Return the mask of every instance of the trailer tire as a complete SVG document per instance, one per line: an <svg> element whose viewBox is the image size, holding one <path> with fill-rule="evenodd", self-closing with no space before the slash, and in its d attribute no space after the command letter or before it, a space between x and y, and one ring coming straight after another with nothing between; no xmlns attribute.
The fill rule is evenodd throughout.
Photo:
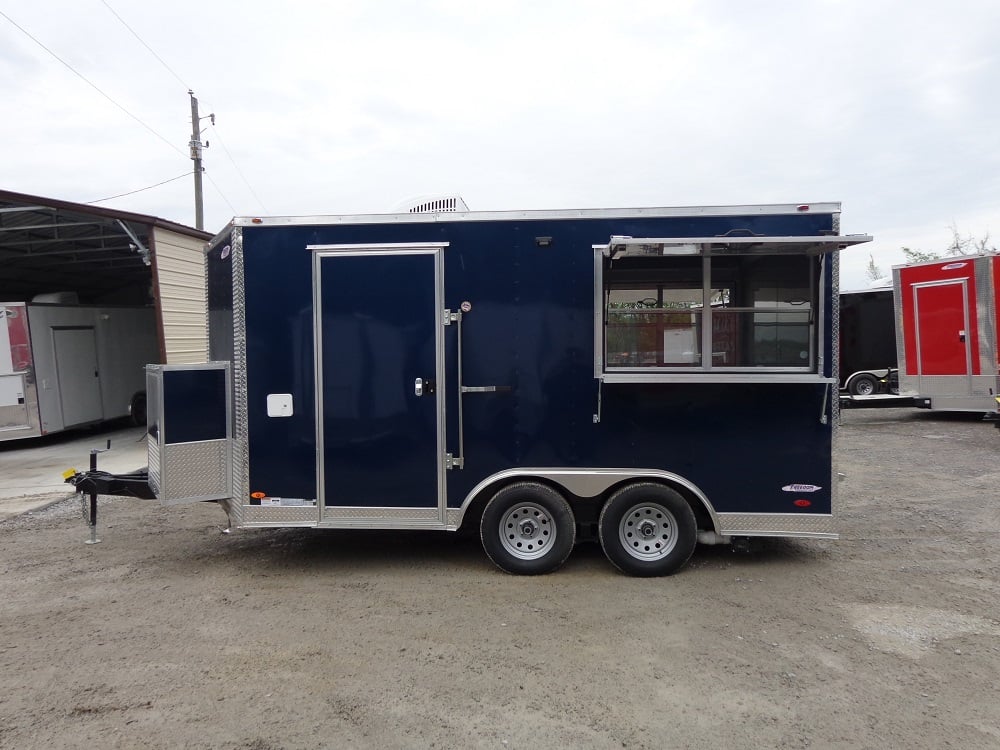
<svg viewBox="0 0 1000 750"><path fill-rule="evenodd" d="M129 409L129 413L132 424L138 426L145 426L147 422L147 400L145 392L140 392L133 397L130 403Z"/></svg>
<svg viewBox="0 0 1000 750"><path fill-rule="evenodd" d="M600 543L609 561L624 573L635 576L646 577L671 575L681 569L689 559L697 543L697 523L691 507L677 491L660 484L646 482L628 485L612 495L601 511L598 526Z"/></svg>
<svg viewBox="0 0 1000 750"><path fill-rule="evenodd" d="M849 390L851 394L863 396L871 395L876 393L878 385L876 378L868 374L863 374L855 377L849 384Z"/></svg>
<svg viewBox="0 0 1000 750"><path fill-rule="evenodd" d="M559 568L568 557L575 543L576 525L572 510L564 497L552 488L538 482L520 482L505 487L496 493L485 507L480 523L481 542L487 555L493 563L508 573L526 575L537 575L551 572Z"/></svg>

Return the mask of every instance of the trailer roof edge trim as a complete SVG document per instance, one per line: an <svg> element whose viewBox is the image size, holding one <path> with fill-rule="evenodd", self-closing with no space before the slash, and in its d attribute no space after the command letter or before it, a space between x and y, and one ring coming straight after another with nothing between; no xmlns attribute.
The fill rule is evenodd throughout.
<svg viewBox="0 0 1000 750"><path fill-rule="evenodd" d="M624 218L696 216L763 215L817 213L840 213L841 205L838 201L806 204L778 204L629 208L483 211L425 213L383 213L334 215L247 217L235 217L230 223L234 226L270 226L340 224L423 223L526 220Z"/></svg>
<svg viewBox="0 0 1000 750"><path fill-rule="evenodd" d="M946 263L959 263L981 258L997 257L1000 253L990 252L965 255L949 255L924 261L912 263L907 263L891 266L892 271L903 269Z"/></svg>

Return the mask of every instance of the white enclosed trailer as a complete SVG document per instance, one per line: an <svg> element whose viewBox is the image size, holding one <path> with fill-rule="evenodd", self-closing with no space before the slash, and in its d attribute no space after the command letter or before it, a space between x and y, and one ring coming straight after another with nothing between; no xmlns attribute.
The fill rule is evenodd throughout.
<svg viewBox="0 0 1000 750"><path fill-rule="evenodd" d="M145 421L144 364L159 357L155 315L153 307L120 307L14 302L0 304L0 441L43 435L75 427L127 416L131 413L138 421Z"/></svg>

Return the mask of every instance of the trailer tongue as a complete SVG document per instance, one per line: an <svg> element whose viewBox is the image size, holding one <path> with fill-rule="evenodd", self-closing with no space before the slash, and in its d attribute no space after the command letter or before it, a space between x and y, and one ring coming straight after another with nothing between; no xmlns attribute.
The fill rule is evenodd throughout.
<svg viewBox="0 0 1000 750"><path fill-rule="evenodd" d="M837 425L837 267L839 250L871 238L839 235L839 204L536 212L401 214L344 217L236 219L206 250L210 363L148 366L149 489L163 504L218 501L233 528L276 527L478 530L488 557L506 572L544 574L561 566L580 537L597 536L610 562L630 575L667 575L683 567L696 543L726 543L751 537L835 538L832 448ZM141 493L142 476L98 476L93 470L73 477L77 488Z"/></svg>

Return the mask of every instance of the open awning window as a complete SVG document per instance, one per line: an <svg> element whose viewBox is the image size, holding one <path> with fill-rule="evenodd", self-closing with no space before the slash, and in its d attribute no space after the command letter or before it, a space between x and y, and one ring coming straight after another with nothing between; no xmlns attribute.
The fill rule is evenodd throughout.
<svg viewBox="0 0 1000 750"><path fill-rule="evenodd" d="M608 244L595 246L595 375L608 382L681 381L691 379L741 381L762 379L783 380L821 380L826 340L831 329L828 275L832 272L828 257L832 252L871 240L866 235L824 236L771 237L651 238L613 237Z"/></svg>

